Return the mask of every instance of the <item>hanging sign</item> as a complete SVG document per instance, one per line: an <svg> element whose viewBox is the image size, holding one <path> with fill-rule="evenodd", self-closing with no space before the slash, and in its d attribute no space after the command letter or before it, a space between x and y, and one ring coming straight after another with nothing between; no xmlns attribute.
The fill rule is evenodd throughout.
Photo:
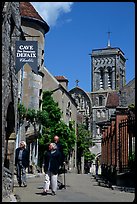
<svg viewBox="0 0 137 204"><path fill-rule="evenodd" d="M37 74L38 72L38 48L37 41L25 41L19 40L21 41L16 41L16 72L18 72L24 65L24 64L28 63L31 67L33 71Z"/></svg>

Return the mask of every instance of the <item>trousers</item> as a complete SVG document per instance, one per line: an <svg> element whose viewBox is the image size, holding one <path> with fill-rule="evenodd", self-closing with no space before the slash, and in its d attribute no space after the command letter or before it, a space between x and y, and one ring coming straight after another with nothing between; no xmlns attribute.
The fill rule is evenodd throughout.
<svg viewBox="0 0 137 204"><path fill-rule="evenodd" d="M57 173L56 175L49 171L45 173L45 179L43 189L47 191L49 190L49 187L51 187L51 190L55 192L57 191L57 175L58 177Z"/></svg>
<svg viewBox="0 0 137 204"><path fill-rule="evenodd" d="M21 164L23 163L18 162L17 165L17 180L20 186L23 182L23 184L26 184L26 168Z"/></svg>

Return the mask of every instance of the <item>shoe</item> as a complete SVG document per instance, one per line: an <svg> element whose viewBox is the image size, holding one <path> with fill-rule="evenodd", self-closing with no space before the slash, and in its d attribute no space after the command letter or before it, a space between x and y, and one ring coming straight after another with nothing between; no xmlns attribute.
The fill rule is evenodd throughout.
<svg viewBox="0 0 137 204"><path fill-rule="evenodd" d="M43 195L47 195L47 191L43 191L42 194Z"/></svg>
<svg viewBox="0 0 137 204"><path fill-rule="evenodd" d="M19 185L20 188L22 185L22 183L18 183Z"/></svg>
<svg viewBox="0 0 137 204"><path fill-rule="evenodd" d="M27 184L25 183L22 184L24 185L22 186L27 187Z"/></svg>
<svg viewBox="0 0 137 204"><path fill-rule="evenodd" d="M65 185L61 184L59 187L59 189L65 188Z"/></svg>
<svg viewBox="0 0 137 204"><path fill-rule="evenodd" d="M56 194L53 190L52 192L52 196L56 195Z"/></svg>

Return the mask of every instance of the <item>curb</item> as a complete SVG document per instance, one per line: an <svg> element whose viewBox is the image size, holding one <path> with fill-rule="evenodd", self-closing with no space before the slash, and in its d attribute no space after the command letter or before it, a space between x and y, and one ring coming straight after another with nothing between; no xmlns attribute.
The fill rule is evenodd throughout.
<svg viewBox="0 0 137 204"><path fill-rule="evenodd" d="M120 186L112 185L108 182L107 182L104 180L98 177L93 176L94 180L95 179L99 186L110 188L113 190L123 191L131 193L135 193L135 188L133 187Z"/></svg>
<svg viewBox="0 0 137 204"><path fill-rule="evenodd" d="M2 202L20 202L20 197L17 195L12 193L6 197L2 199ZM35 177L39 177L45 175L43 173L39 173L37 174L28 174L26 175L27 179L34 178ZM15 175L15 179L16 181L16 177Z"/></svg>
<svg viewBox="0 0 137 204"><path fill-rule="evenodd" d="M135 193L135 188L130 187L118 186L112 185L112 189L114 190L118 190L132 193Z"/></svg>
<svg viewBox="0 0 137 204"><path fill-rule="evenodd" d="M3 198L2 202L18 202L15 195L12 193L7 197Z"/></svg>

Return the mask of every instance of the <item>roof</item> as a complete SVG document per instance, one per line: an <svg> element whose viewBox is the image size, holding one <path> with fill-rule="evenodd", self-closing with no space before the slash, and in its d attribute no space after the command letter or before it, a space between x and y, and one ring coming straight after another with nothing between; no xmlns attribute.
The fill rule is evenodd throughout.
<svg viewBox="0 0 137 204"><path fill-rule="evenodd" d="M20 8L19 6L20 10L20 13L22 18L27 18L29 20L34 20L38 22L43 26L47 33L49 31L49 27L48 25L39 14L35 9L31 3L29 2L20 2Z"/></svg>
<svg viewBox="0 0 137 204"><path fill-rule="evenodd" d="M76 93L80 93L81 94L82 93L90 102L91 100L87 92L86 92L82 89L79 87L77 86L73 88L69 91L70 93L71 94Z"/></svg>
<svg viewBox="0 0 137 204"><path fill-rule="evenodd" d="M117 92L110 92L112 93L108 93L108 94L107 100L106 107L110 108L117 107L119 104L119 96Z"/></svg>
<svg viewBox="0 0 137 204"><path fill-rule="evenodd" d="M68 81L68 79L63 76L53 76L59 81Z"/></svg>

